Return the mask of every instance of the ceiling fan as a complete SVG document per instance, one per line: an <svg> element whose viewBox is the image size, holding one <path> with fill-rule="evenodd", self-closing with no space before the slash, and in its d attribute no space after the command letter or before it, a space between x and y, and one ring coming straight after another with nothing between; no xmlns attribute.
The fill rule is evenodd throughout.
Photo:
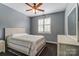
<svg viewBox="0 0 79 59"><path fill-rule="evenodd" d="M43 3L34 3L31 5L28 3L24 3L30 7L31 8L25 11L33 11L36 15L37 10L38 11L44 12L44 10L39 8L42 4Z"/></svg>

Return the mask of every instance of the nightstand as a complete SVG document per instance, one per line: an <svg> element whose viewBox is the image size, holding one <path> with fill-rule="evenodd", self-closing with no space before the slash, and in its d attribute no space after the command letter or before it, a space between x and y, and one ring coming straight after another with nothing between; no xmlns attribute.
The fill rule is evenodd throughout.
<svg viewBox="0 0 79 59"><path fill-rule="evenodd" d="M4 40L0 40L0 53L3 52L5 53L5 41Z"/></svg>

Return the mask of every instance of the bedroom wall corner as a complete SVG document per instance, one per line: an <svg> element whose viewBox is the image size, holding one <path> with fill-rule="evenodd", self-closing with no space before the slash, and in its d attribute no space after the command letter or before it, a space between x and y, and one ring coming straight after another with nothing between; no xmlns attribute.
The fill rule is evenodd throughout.
<svg viewBox="0 0 79 59"><path fill-rule="evenodd" d="M64 35L64 31L65 33L64 28L64 17L65 13L66 12L62 11L60 12L49 14L47 15L51 17L51 34L42 34L41 32L41 35L44 35L47 41L56 42L57 42L57 35ZM43 17L41 16L39 17L38 15L37 17L33 17L31 20L31 34L38 35L40 35L37 30L38 26L37 27L38 23L38 18L42 17L41 18Z"/></svg>

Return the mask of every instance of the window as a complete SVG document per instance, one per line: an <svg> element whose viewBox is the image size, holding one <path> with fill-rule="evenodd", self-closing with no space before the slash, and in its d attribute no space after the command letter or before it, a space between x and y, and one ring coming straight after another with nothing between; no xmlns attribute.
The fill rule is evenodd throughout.
<svg viewBox="0 0 79 59"><path fill-rule="evenodd" d="M51 20L49 16L48 18L44 18L38 19L38 33L50 33L51 31Z"/></svg>

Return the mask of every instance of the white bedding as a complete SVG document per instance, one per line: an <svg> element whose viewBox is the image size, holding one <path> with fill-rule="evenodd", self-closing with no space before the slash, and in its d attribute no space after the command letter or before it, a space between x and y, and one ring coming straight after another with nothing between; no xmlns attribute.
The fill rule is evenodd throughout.
<svg viewBox="0 0 79 59"><path fill-rule="evenodd" d="M13 36L8 36L7 40L8 46L9 47L23 53L29 55L36 55L38 52L46 43L44 36L38 35L19 35L21 36L17 35L11 35Z"/></svg>

